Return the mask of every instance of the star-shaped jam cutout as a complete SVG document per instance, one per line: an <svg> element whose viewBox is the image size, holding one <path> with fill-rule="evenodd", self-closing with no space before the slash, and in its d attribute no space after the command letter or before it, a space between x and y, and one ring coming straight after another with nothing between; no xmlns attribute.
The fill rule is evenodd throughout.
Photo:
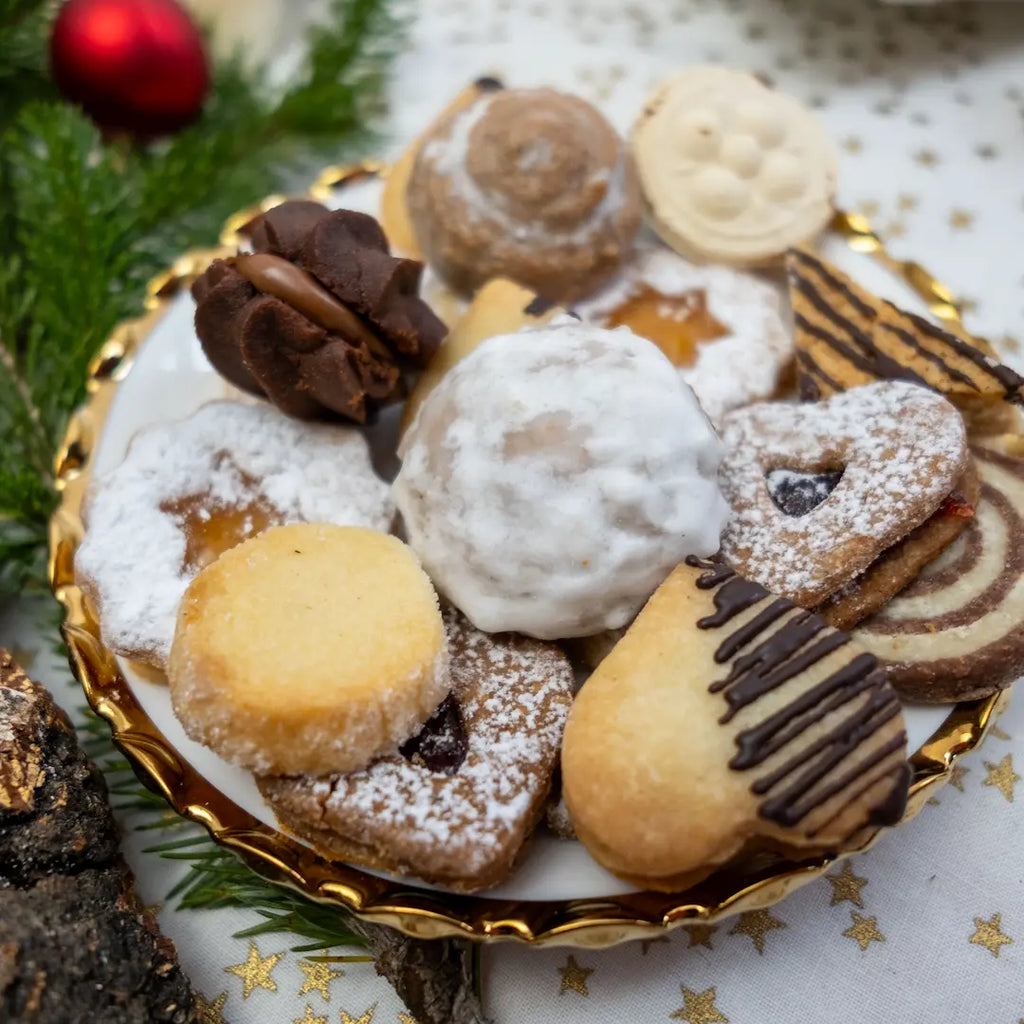
<svg viewBox="0 0 1024 1024"><path fill-rule="evenodd" d="M741 914L739 920L730 931L729 935L743 934L751 938L758 953L763 956L765 945L765 936L772 930L786 928L786 923L773 917L768 910L754 910Z"/></svg>
<svg viewBox="0 0 1024 1024"><path fill-rule="evenodd" d="M580 966L572 955L567 957L566 967L557 969L561 976L560 995L570 990L584 996L589 995L586 983L587 979L594 969Z"/></svg>
<svg viewBox="0 0 1024 1024"><path fill-rule="evenodd" d="M1012 754L1007 754L997 765L987 761L984 764L988 774L983 783L984 786L990 786L998 788L1008 802L1013 802L1014 796L1014 784L1021 780L1021 776L1015 773L1013 769Z"/></svg>
<svg viewBox="0 0 1024 1024"><path fill-rule="evenodd" d="M248 998L256 988L262 988L271 991L277 991L277 985L272 976L273 969L285 955L284 951L267 957L261 957L258 948L254 942L250 941L247 960L243 963L224 968L225 972L234 974L243 980L243 998Z"/></svg>
<svg viewBox="0 0 1024 1024"><path fill-rule="evenodd" d="M855 875L852 864L848 859L842 863L841 871L830 873L826 877L832 888L830 907L848 901L863 909L864 904L861 894L861 889L868 884L868 880Z"/></svg>
<svg viewBox="0 0 1024 1024"><path fill-rule="evenodd" d="M851 910L852 925L842 933L844 937L848 937L856 941L862 951L867 949L872 942L884 942L885 938L877 927L877 917L866 918Z"/></svg>
<svg viewBox="0 0 1024 1024"><path fill-rule="evenodd" d="M969 940L971 944L975 944L985 947L993 956L998 958L1002 946L1012 944L1014 940L1001 931L1001 914L994 914L990 920L986 921L978 917L974 918L975 931Z"/></svg>
<svg viewBox="0 0 1024 1024"><path fill-rule="evenodd" d="M684 1006L669 1014L670 1018L684 1021L688 1024L728 1024L729 1019L715 1006L716 994L716 988L712 987L702 992L695 992L681 985L684 1002Z"/></svg>

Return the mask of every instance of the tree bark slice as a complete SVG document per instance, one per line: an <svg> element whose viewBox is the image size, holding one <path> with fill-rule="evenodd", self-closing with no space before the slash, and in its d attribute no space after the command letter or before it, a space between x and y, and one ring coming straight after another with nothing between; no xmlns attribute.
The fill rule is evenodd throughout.
<svg viewBox="0 0 1024 1024"><path fill-rule="evenodd" d="M195 997L178 963L173 944L159 933L154 917L144 911L134 891L132 877L118 850L118 835L101 774L84 758L70 722L45 690L28 679L5 651L0 650L0 1019L7 1024L133 1024L196 1024L200 1019Z"/></svg>

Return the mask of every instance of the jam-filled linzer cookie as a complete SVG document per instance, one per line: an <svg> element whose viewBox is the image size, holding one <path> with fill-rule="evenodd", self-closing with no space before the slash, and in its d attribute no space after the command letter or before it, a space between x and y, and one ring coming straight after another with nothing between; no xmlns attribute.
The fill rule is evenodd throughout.
<svg viewBox="0 0 1024 1024"><path fill-rule="evenodd" d="M956 408L935 392L901 381L883 381L853 389L816 404L764 403L731 413L723 420L722 439L726 449L719 479L733 511L722 537L722 555L742 574L805 607L814 607L871 566L881 555L936 513L962 480L969 466L964 424ZM821 489L796 510L778 499L779 477L810 475Z"/></svg>
<svg viewBox="0 0 1024 1024"><path fill-rule="evenodd" d="M470 294L491 277L508 277L556 302L568 302L592 291L617 271L631 252L641 219L641 199L631 156L622 140L597 110L582 99L547 89L497 89L481 90L471 103L442 118L421 142L406 190L406 203L417 240L430 265L456 290Z"/></svg>
<svg viewBox="0 0 1024 1024"><path fill-rule="evenodd" d="M369 865L470 892L496 885L509 873L526 838L543 811L557 759L564 722L572 700L573 680L569 664L556 646L512 635L487 635L475 629L450 607L445 611L452 691L419 734L395 752L352 774L321 777L260 777L257 784L285 826L308 840L325 856Z"/></svg>
<svg viewBox="0 0 1024 1024"><path fill-rule="evenodd" d="M214 262L191 286L197 304L194 327L212 367L238 388L265 397L283 411L298 418L341 418L364 424L377 408L402 397L402 369L426 366L444 336L445 327L418 295L422 264L390 255L386 238L374 218L352 211L332 211L311 201L288 201L270 210L249 228L254 251Z"/></svg>
<svg viewBox="0 0 1024 1024"><path fill-rule="evenodd" d="M963 533L902 592L854 632L856 640L880 659L894 688L907 699L940 702L981 698L1009 685L1024 672L1024 462L1017 442L1006 452L1001 441L995 439L972 448L982 485L976 512Z"/></svg>
<svg viewBox="0 0 1024 1024"><path fill-rule="evenodd" d="M315 520L387 531L394 514L386 484L373 472L366 440L355 429L297 422L268 406L214 401L181 421L164 422L144 429L133 438L123 463L94 483L85 506L85 536L75 555L76 579L99 610L103 641L116 653L161 671L167 663L179 601L193 577L226 550L272 525Z"/></svg>
<svg viewBox="0 0 1024 1024"><path fill-rule="evenodd" d="M772 397L792 360L793 347L789 329L782 323L776 289L756 276L721 266L698 266L661 247L640 251L611 283L590 299L576 305L575 312L606 327L625 326L658 345L690 385L713 422L732 409Z"/></svg>
<svg viewBox="0 0 1024 1024"><path fill-rule="evenodd" d="M719 67L704 66L685 69L663 83L647 101L633 131L632 146L651 224L667 244L689 258L738 266L752 266L781 259L789 247L812 238L826 227L832 215L837 163L835 152L817 117L795 101L767 87L750 74Z"/></svg>
<svg viewBox="0 0 1024 1024"><path fill-rule="evenodd" d="M722 447L689 387L657 347L623 328L612 331L568 319L487 340L448 372L424 402L400 445L402 468L392 487L410 542L437 586L479 628L492 632L512 630L547 639L583 636L627 624L664 577L685 555L715 553L728 511L715 480Z"/></svg>
<svg viewBox="0 0 1024 1024"><path fill-rule="evenodd" d="M412 552L394 536L361 528L300 524L273 528L225 553L195 577L181 603L168 668L172 707L189 735L230 761L264 773L351 771L410 738L442 700L449 687L447 646L436 594Z"/></svg>
<svg viewBox="0 0 1024 1024"><path fill-rule="evenodd" d="M1024 378L995 358L995 353L986 343L961 337L870 293L835 267L803 248L788 253L787 265L794 318L799 390L803 398L818 399L879 379L903 379L939 391L960 408L973 436L1017 431L1021 424L1018 407L1024 404Z"/></svg>
<svg viewBox="0 0 1024 1024"><path fill-rule="evenodd" d="M901 706L874 657L812 613L800 609L718 563L688 558L657 591L624 637L584 685L569 715L562 752L563 790L575 830L593 856L609 870L642 886L667 891L681 890L741 855L770 850L798 859L859 847L881 826L897 824L904 811L910 778Z"/></svg>

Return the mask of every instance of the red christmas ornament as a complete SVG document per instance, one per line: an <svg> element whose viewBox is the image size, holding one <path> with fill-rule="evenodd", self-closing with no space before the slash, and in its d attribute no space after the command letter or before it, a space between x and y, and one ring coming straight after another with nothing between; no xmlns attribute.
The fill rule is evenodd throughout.
<svg viewBox="0 0 1024 1024"><path fill-rule="evenodd" d="M198 115L210 82L202 37L186 11L173 0L68 0L57 15L50 42L51 70L59 90L69 100L76 103L101 127L147 136L166 134L182 128Z"/></svg>

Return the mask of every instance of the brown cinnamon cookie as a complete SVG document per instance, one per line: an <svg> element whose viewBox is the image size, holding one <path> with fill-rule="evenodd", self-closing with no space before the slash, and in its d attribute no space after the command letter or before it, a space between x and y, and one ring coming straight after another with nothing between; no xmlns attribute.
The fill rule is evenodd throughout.
<svg viewBox="0 0 1024 1024"><path fill-rule="evenodd" d="M881 608L898 593L959 536L973 517L980 495L980 481L973 459L954 489L935 513L900 542L886 551L863 573L837 591L815 610L834 628L848 630Z"/></svg>
<svg viewBox="0 0 1024 1024"><path fill-rule="evenodd" d="M1019 411L1009 404L1024 402L1024 378L996 360L994 351L984 342L957 335L873 295L837 268L804 249L793 249L786 257L794 315L799 387L803 398L818 399L879 379L900 379L927 386L945 395L962 410L973 434L991 434L1020 429Z"/></svg>
<svg viewBox="0 0 1024 1024"><path fill-rule="evenodd" d="M894 688L907 699L934 702L966 700L984 697L1010 684L1024 672L1024 460L988 447L974 446L973 451L981 481L981 493L976 512L963 533L902 592L854 632L856 640L880 659Z"/></svg>
<svg viewBox="0 0 1024 1024"><path fill-rule="evenodd" d="M883 381L861 387L816 404L767 403L748 407L724 417L721 436L727 450L718 479L733 510L722 537L722 556L742 574L804 607L814 607L870 566L877 557L930 517L948 496L967 467L967 447L963 422L955 407L934 392L903 382ZM770 483L788 475L825 475L828 484L805 508L785 510L773 497Z"/></svg>
<svg viewBox="0 0 1024 1024"><path fill-rule="evenodd" d="M641 886L678 892L733 859L769 849L797 859L859 847L880 826L897 824L904 811L910 778L901 706L874 657L817 616L739 576L722 564L690 558L657 590L624 637L584 685L569 715L562 751L563 790L575 832L595 858L609 870Z"/></svg>
<svg viewBox="0 0 1024 1024"><path fill-rule="evenodd" d="M511 634L489 635L477 630L451 607L445 611L453 692L420 734L397 753L383 757L364 770L344 775L257 778L260 789L286 827L310 842L323 856L360 863L469 892L494 886L507 876L526 838L542 814L557 760L564 722L572 700L573 678L568 662L556 646Z"/></svg>

